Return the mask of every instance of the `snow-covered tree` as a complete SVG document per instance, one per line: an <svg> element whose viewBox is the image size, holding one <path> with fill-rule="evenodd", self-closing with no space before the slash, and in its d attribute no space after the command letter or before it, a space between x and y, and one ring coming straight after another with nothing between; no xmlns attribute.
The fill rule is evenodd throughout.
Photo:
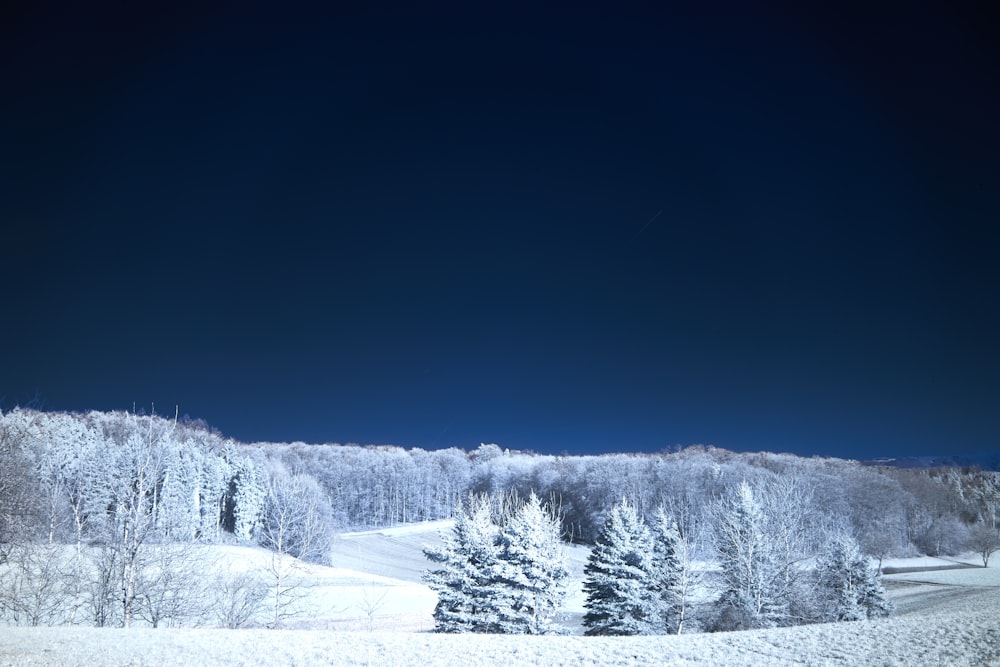
<svg viewBox="0 0 1000 667"><path fill-rule="evenodd" d="M828 552L818 565L817 570L821 604L820 618L830 621L847 621L886 616L891 613L892 605L886 598L879 571L869 563L868 558L862 555L855 540L848 536L840 536L832 540Z"/></svg>
<svg viewBox="0 0 1000 667"><path fill-rule="evenodd" d="M258 613L266 602L270 591L268 583L259 578L256 573L235 569L231 565L218 574L214 586L207 593L207 611L221 626L230 629L237 629L249 623Z"/></svg>
<svg viewBox="0 0 1000 667"><path fill-rule="evenodd" d="M1000 550L1000 533L997 529L990 525L985 523L979 523L970 530L969 546L983 559L983 567L987 567L991 556L995 551Z"/></svg>
<svg viewBox="0 0 1000 667"><path fill-rule="evenodd" d="M768 520L750 485L744 481L725 498L719 501L714 508L714 542L721 564L722 593L718 601L721 608L719 629L742 629L775 627L788 621L788 602L785 581L786 564L781 559L781 546L768 531Z"/></svg>
<svg viewBox="0 0 1000 667"><path fill-rule="evenodd" d="M452 532L444 536L442 547L425 549L424 554L437 567L425 573L424 580L439 596L434 610L435 630L439 632L499 632L502 591L500 587L501 559L500 529L494 519L493 503L488 496L475 496L456 510Z"/></svg>
<svg viewBox="0 0 1000 667"><path fill-rule="evenodd" d="M453 531L444 537L443 547L425 549L425 556L438 566L425 574L424 579L440 598L434 612L437 632L482 632L516 634L542 634L554 631L553 619L565 593L563 583L568 575L561 547L558 518L532 494L526 502L518 503L512 496L502 499L484 495L474 496L456 512Z"/></svg>
<svg viewBox="0 0 1000 667"><path fill-rule="evenodd" d="M154 628L164 626L177 627L187 624L196 624L205 614L206 603L203 598L209 577L199 570L204 565L191 542L160 544L150 548L146 562L139 575L138 593L135 614ZM214 585L216 576L213 572L211 581Z"/></svg>
<svg viewBox="0 0 1000 667"><path fill-rule="evenodd" d="M328 507L314 478L303 473L291 475L282 470L274 470L269 487L260 534L261 544L272 551L268 572L273 604L273 626L277 627L282 621L298 612L294 604L308 593L300 578L294 576L302 561L328 562L332 536Z"/></svg>
<svg viewBox="0 0 1000 667"><path fill-rule="evenodd" d="M500 610L502 632L514 634L546 634L554 631L553 619L565 595L564 581L568 575L561 546L559 519L532 493L526 501L515 509L500 530L504 596L510 605Z"/></svg>
<svg viewBox="0 0 1000 667"><path fill-rule="evenodd" d="M655 634L663 632L663 607L659 589L660 583L653 578L656 565L652 535L632 504L624 499L610 510L584 570L586 577L583 587L587 597L584 605L588 610L582 619L588 635L632 635Z"/></svg>
<svg viewBox="0 0 1000 667"><path fill-rule="evenodd" d="M169 448L164 457L164 467L163 478L159 485L158 495L160 528L167 540L189 541L197 537L201 526L200 507L202 496L200 485L203 464L202 452L195 448Z"/></svg>
<svg viewBox="0 0 1000 667"><path fill-rule="evenodd" d="M15 545L8 562L0 565L0 620L17 625L57 625L71 621L77 602L75 583L70 576L71 564L66 561L73 556L57 544L40 542Z"/></svg>
<svg viewBox="0 0 1000 667"><path fill-rule="evenodd" d="M979 472L974 474L973 486L970 494L972 502L978 511L980 522L996 530L1000 529L1000 473Z"/></svg>
<svg viewBox="0 0 1000 667"><path fill-rule="evenodd" d="M657 512L651 526L653 564L651 575L653 584L659 596L663 626L666 632L679 634L682 632L688 606L688 595L691 577L686 543L679 533L676 522L660 507Z"/></svg>
<svg viewBox="0 0 1000 667"><path fill-rule="evenodd" d="M22 541L29 532L36 531L40 514L36 495L37 479L33 473L31 458L26 444L30 437L31 417L17 410L6 415L0 423L0 564L5 560L14 543Z"/></svg>
<svg viewBox="0 0 1000 667"><path fill-rule="evenodd" d="M268 494L266 474L250 458L239 453L230 445L224 451L224 456L232 472L225 497L223 515L226 525L241 541L249 541L258 535L263 518Z"/></svg>
<svg viewBox="0 0 1000 667"><path fill-rule="evenodd" d="M261 544L281 554L287 554L300 560L323 563L329 562L329 552L332 541L332 528L329 518L329 507L321 489L313 477L305 473L289 474L282 470L274 470L268 487L261 530Z"/></svg>
<svg viewBox="0 0 1000 667"><path fill-rule="evenodd" d="M149 546L156 532L160 508L160 492L164 475L164 451L163 442L168 436L170 424L147 417L140 418L134 415L126 415L109 423L107 432L109 461L115 472L106 491L110 500L105 536L109 558L101 562L102 566L113 570L121 612L121 622L126 628L131 626L141 594L142 571L146 564Z"/></svg>

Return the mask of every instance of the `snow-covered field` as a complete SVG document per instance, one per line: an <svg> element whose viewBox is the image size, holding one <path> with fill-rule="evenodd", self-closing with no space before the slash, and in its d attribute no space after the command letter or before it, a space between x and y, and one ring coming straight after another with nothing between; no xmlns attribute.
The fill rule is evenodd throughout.
<svg viewBox="0 0 1000 667"><path fill-rule="evenodd" d="M1000 567L899 573L885 576L886 588L899 610L892 618L876 621L828 624L759 631L656 637L621 638L442 635L430 633L435 596L419 580L426 565L420 548L437 540L442 523L341 535L334 548L335 569L308 565L297 574L309 583L308 614L284 630L160 629L101 629L81 627L0 629L0 665L318 665L467 665L471 664L536 665L802 665L1000 665ZM215 557L252 566L270 557L260 550L220 546ZM885 563L894 567L932 567L954 563L937 559L902 559ZM574 546L567 551L575 578L581 578L587 550ZM573 592L566 603L569 624L582 609L582 596Z"/></svg>

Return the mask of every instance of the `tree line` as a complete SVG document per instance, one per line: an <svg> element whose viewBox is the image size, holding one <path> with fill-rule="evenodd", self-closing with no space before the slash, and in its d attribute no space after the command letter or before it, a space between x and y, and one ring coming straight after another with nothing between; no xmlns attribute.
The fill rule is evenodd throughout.
<svg viewBox="0 0 1000 667"><path fill-rule="evenodd" d="M230 627L239 626L258 614L262 605L271 605L275 625L280 622L298 592L289 582L289 563L295 559L326 560L334 526L326 494L312 476L285 469L282 465L198 425L159 417L124 412L72 414L16 410L0 415L0 619L23 624L89 623L104 626L216 623ZM198 562L197 545L222 542L258 544L273 550L270 568L251 577L239 572L204 572Z"/></svg>
<svg viewBox="0 0 1000 667"><path fill-rule="evenodd" d="M191 420L121 412L62 413L15 409L0 415L0 616L12 623L90 622L101 626L185 622L182 600L173 600L162 573L183 569L185 547L222 542L264 546L276 554L271 571L251 582L226 574L215 576L209 588L223 590L225 599L199 605L230 609L227 620L212 621L231 625L247 614L232 611L255 600L272 608L272 624L279 624L297 595L286 568L290 558L326 562L331 538L338 531L452 517L470 494L534 496L555 507L562 539L596 545L611 509L624 498L652 526L661 507L672 520L691 557L713 556L717 503L745 483L763 495L785 494L791 517L808 517L807 523L787 521L779 535L781 544L802 543L813 549L829 535L847 535L873 557L952 554L972 547L987 559L996 547L1000 485L998 473L959 469L909 470L865 466L853 461L774 454L740 454L701 445L653 455L551 456L512 452L488 443L470 451L454 448L430 451L384 446L288 443L239 443ZM65 593L62 604L49 604L57 588Z"/></svg>

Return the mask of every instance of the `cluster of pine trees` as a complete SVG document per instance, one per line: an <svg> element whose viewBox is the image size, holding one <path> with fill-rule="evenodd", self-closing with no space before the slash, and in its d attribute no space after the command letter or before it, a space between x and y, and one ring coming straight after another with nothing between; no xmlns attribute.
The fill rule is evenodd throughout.
<svg viewBox="0 0 1000 667"><path fill-rule="evenodd" d="M781 538L788 536L756 498L751 486L744 483L714 508L719 524L714 538L720 571L711 583L693 569L687 544L676 523L661 506L649 523L626 498L610 509L584 569L585 614L582 620L586 635L649 635L682 633L694 607L692 590L696 583L716 589L717 595L694 622L704 629L721 630L775 627L812 622L854 620L884 616L892 612L878 571L848 535L833 535L808 567L799 563L800 549ZM561 627L553 622L563 596L567 573L555 515L532 494L523 504L512 497L474 496L456 513L454 528L442 547L424 551L435 565L424 578L440 598L434 612L437 631L530 634L557 632Z"/></svg>
<svg viewBox="0 0 1000 667"><path fill-rule="evenodd" d="M549 507L532 494L523 503L514 496L473 496L456 512L454 529L441 548L425 550L425 555L437 566L426 573L425 581L440 597L433 614L439 632L476 632L518 634L544 634L553 632L555 616L565 594L563 583L568 575L562 556L559 522Z"/></svg>
<svg viewBox="0 0 1000 667"><path fill-rule="evenodd" d="M650 529L632 504L625 499L610 510L584 570L587 613L582 620L588 635L633 635L681 633L689 604L688 589L691 575L685 545L674 521L659 507Z"/></svg>

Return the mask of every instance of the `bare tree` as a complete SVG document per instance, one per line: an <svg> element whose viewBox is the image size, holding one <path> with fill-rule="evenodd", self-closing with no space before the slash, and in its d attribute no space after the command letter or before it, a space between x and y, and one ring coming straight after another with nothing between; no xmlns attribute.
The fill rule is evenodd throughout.
<svg viewBox="0 0 1000 667"><path fill-rule="evenodd" d="M219 624L228 629L237 629L250 623L262 609L269 594L268 584L260 579L256 574L248 572L224 572L209 592L209 610Z"/></svg>
<svg viewBox="0 0 1000 667"><path fill-rule="evenodd" d="M802 622L811 616L811 604L805 592L810 586L803 563L820 552L836 529L834 525L824 522L824 514L816 510L811 489L797 477L778 477L759 484L755 490L766 517L766 531L769 539L773 541L781 571L779 595L788 600L789 622Z"/></svg>
<svg viewBox="0 0 1000 667"><path fill-rule="evenodd" d="M135 614L155 628L165 625L173 626L196 625L205 617L207 610L206 588L215 584L207 581L200 573L201 562L195 544L181 543L152 545L147 551L137 586L138 597Z"/></svg>
<svg viewBox="0 0 1000 667"><path fill-rule="evenodd" d="M1000 533L996 528L984 523L979 523L970 530L969 542L969 546L979 554L983 561L983 568L987 567L991 556L995 551L1000 550Z"/></svg>
<svg viewBox="0 0 1000 667"><path fill-rule="evenodd" d="M367 619L367 626L368 632L374 632L375 618L384 606L389 590L382 586L380 591L376 593L376 587L373 583L372 585L365 585L362 592L362 597L357 606L365 615Z"/></svg>
<svg viewBox="0 0 1000 667"><path fill-rule="evenodd" d="M272 550L268 573L271 584L273 608L272 625L277 628L284 619L297 615L296 603L307 595L306 585L296 575L303 561L322 561L328 559L332 537L329 519L329 508L315 479L305 474L290 475L282 471L275 471L269 485L261 534L262 545Z"/></svg>
<svg viewBox="0 0 1000 667"><path fill-rule="evenodd" d="M96 589L91 599L96 603L107 592L100 590L106 582L113 582L117 604L120 608L119 623L130 628L135 617L143 583L142 571L146 564L148 547L155 534L160 506L159 490L163 474L163 442L168 436L173 423L151 417L126 416L108 424L106 452L114 473L104 479L104 494L108 507L104 520L104 533L101 537L105 546L96 562Z"/></svg>
<svg viewBox="0 0 1000 667"><path fill-rule="evenodd" d="M720 610L719 629L741 629L773 627L787 624L789 615L789 601L785 584L786 564L783 558L784 545L770 533L770 521L753 488L745 481L714 506L714 541L722 566L722 594L719 600Z"/></svg>
<svg viewBox="0 0 1000 667"><path fill-rule="evenodd" d="M65 549L60 545L37 542L17 545L14 550L7 565L0 572L0 607L4 616L14 623L33 626L58 624L65 621L76 606L71 583L71 569Z"/></svg>
<svg viewBox="0 0 1000 667"><path fill-rule="evenodd" d="M90 552L86 568L87 576L83 587L85 608L89 611L93 624L97 627L107 627L115 623L119 607L116 603L116 594L118 589L116 573L119 569L119 551L112 546L102 545Z"/></svg>

